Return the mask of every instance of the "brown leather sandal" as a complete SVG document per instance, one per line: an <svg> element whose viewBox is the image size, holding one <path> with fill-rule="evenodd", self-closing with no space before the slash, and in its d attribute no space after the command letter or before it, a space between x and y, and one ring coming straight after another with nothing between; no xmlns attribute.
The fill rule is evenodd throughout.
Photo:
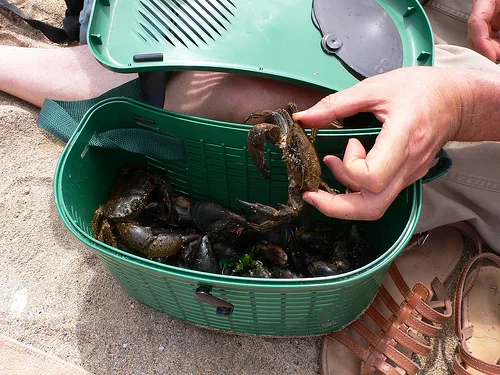
<svg viewBox="0 0 500 375"><path fill-rule="evenodd" d="M344 329L325 336L323 340L321 371L323 375L343 374L373 374L376 370L389 375L415 374L421 369L411 358L412 352L424 356L428 355L432 349L428 342L428 338L436 336L442 329L442 324L452 315L451 300L447 297L444 284L460 260L464 244L460 231L450 226L433 229L423 245L421 240L411 244L412 250L403 252L390 267L388 274L384 280L374 301L361 317ZM480 242L472 227L464 223L457 223L453 225L469 236L473 238L480 248ZM412 289L407 285L415 285Z"/></svg>
<svg viewBox="0 0 500 375"><path fill-rule="evenodd" d="M470 260L464 268L458 282L455 297L454 311L455 315L455 329L459 342L453 362L453 370L458 375L484 374L493 375L500 375L500 256L490 253L482 253ZM486 260L492 261L497 266L484 265ZM475 263L479 263L474 272L470 270Z"/></svg>

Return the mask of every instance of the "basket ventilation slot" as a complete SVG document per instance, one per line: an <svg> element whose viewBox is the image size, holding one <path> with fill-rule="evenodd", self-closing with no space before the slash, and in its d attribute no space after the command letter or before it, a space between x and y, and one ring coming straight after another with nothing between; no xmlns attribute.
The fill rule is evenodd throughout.
<svg viewBox="0 0 500 375"><path fill-rule="evenodd" d="M207 45L210 39L214 41L224 33L231 24L231 19L235 17L233 11L237 8L231 0L140 0L141 7L138 11L141 20L140 25L147 34L137 33L146 41L154 41L158 42L162 39L166 40L171 46L188 48L199 47L203 44Z"/></svg>

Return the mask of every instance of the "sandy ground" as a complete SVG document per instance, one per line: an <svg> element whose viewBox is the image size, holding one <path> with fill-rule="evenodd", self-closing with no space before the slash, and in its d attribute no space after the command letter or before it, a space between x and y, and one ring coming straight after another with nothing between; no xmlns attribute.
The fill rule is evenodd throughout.
<svg viewBox="0 0 500 375"><path fill-rule="evenodd" d="M53 192L53 175L64 144L42 130L35 124L39 109L0 92L0 121L2 133L0 139L0 333L80 366L96 374L265 374L314 375L319 373L320 338L270 338L238 336L206 330L159 313L131 299L99 262L94 254L71 234L62 223L56 209ZM42 35L0 13L0 44L36 47L57 47L45 41ZM455 342L450 319L442 336L435 340L432 355L424 361L422 374L449 374ZM65 7L63 0L27 1L13 1L28 15L60 26ZM462 262L472 254L470 249ZM448 288L453 290L455 278Z"/></svg>

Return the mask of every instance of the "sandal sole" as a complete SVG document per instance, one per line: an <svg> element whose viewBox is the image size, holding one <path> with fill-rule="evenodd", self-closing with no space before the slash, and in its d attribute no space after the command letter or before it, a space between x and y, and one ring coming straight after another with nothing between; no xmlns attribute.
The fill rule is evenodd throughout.
<svg viewBox="0 0 500 375"><path fill-rule="evenodd" d="M464 322L464 326L474 326L473 336L467 342L468 348L473 356L487 363L495 364L500 358L500 268L492 266L483 266L481 269L473 287L464 299L462 305L462 315ZM484 374L470 367L468 371L472 374L484 375Z"/></svg>

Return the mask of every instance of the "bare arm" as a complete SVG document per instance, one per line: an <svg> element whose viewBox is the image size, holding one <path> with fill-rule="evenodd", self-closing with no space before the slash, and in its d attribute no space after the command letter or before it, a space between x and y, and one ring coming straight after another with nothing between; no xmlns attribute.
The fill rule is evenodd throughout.
<svg viewBox="0 0 500 375"><path fill-rule="evenodd" d="M464 98L464 102L461 117L462 121L456 135L450 140L463 141L500 141L500 74L496 73L488 73L481 71L468 70L463 72L467 80L470 90L469 97Z"/></svg>

